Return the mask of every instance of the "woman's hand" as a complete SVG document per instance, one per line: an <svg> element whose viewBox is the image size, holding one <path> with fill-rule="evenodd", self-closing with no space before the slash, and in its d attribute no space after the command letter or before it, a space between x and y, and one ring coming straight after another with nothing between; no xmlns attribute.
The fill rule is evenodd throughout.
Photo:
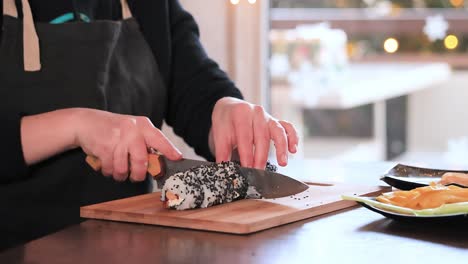
<svg viewBox="0 0 468 264"><path fill-rule="evenodd" d="M242 100L229 97L221 98L216 104L212 114L212 129L210 132L210 142L216 156L216 161L218 162L230 160L233 149L237 147L239 154L242 166L264 169L266 164L271 140L273 140L276 150L276 157L280 166L286 166L288 162L288 151L295 154L297 150L298 138L297 132L293 125L285 121L279 121L271 116L260 106L251 104Z"/></svg>
<svg viewBox="0 0 468 264"><path fill-rule="evenodd" d="M125 181L129 175L132 181L141 181L145 179L148 165L148 148L152 148L156 149L168 158L172 160L177 160L183 157L181 152L170 142L160 130L155 127L147 117L116 114L108 112L91 109L82 109L79 115L79 120L75 136L76 145L80 146L88 155L92 155L100 159L102 166L102 173L106 176L112 175L115 180L120 181Z"/></svg>
<svg viewBox="0 0 468 264"><path fill-rule="evenodd" d="M155 128L149 119L145 117L116 114L99 110L82 108L69 108L36 115L26 116L21 119L21 139L24 157L27 164L33 164L70 149L81 147L86 154L94 156L100 159L102 166L102 173L107 176L112 175L117 181L123 181L129 177L134 181L141 181L145 179L147 167L148 148L154 148L173 161L179 159L183 156L176 148L162 133L159 129Z"/></svg>

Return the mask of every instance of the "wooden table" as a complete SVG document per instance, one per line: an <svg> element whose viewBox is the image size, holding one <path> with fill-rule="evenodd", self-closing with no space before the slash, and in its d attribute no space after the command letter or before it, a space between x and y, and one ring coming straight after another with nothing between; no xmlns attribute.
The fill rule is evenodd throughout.
<svg viewBox="0 0 468 264"><path fill-rule="evenodd" d="M230 263L390 263L465 263L468 258L468 224L462 226L407 224L393 221L360 207L350 209L244 236L133 224L101 221L88 221L16 248L0 253L0 263L46 263L50 264L85 263ZM390 163L339 163L327 161L297 161L293 160L290 167L284 172L311 175L309 179L329 178L335 181L356 181L373 183L378 182L378 176L394 165Z"/></svg>

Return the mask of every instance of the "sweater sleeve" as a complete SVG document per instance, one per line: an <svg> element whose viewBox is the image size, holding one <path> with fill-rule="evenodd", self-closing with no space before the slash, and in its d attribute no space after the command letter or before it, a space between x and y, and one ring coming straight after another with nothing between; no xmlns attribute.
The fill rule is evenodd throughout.
<svg viewBox="0 0 468 264"><path fill-rule="evenodd" d="M2 173L0 176L0 184L4 184L24 178L27 174L28 168L25 162L22 149L20 129L21 123L21 115L12 115L2 114L0 117L2 124L1 135L0 139L2 147L0 149L0 154L2 165Z"/></svg>
<svg viewBox="0 0 468 264"><path fill-rule="evenodd" d="M208 136L211 125L211 115L215 104L220 98L229 96L242 99L241 93L214 61L208 57L200 42L198 26L191 15L183 9L178 1L169 1L170 28L172 56L170 61L171 69L169 79L169 101L166 122L173 127L175 133L183 138L190 146L194 147L196 153L210 160L214 160L208 146Z"/></svg>

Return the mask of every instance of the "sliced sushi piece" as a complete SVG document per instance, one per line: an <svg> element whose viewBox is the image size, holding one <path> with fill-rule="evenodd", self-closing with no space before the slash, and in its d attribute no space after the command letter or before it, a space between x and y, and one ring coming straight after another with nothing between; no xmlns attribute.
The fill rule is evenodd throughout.
<svg viewBox="0 0 468 264"><path fill-rule="evenodd" d="M167 179L161 193L162 200L165 201L165 207L174 209L183 210L195 208L199 208L203 201L203 194L202 187L198 178L193 176L195 174L190 170L189 171L177 173L173 175Z"/></svg>

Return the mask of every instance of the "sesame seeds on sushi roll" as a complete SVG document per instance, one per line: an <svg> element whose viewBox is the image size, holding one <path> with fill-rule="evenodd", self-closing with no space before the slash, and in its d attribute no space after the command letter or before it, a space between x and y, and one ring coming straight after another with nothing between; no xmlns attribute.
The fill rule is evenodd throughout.
<svg viewBox="0 0 468 264"><path fill-rule="evenodd" d="M231 202L239 199L243 199L247 197L248 183L246 177L241 174L238 165L233 162L223 162L210 165L198 166L184 172L180 172L173 175L167 179L162 189L162 200L165 201L167 208L182 210L197 208L204 208L219 204Z"/></svg>

